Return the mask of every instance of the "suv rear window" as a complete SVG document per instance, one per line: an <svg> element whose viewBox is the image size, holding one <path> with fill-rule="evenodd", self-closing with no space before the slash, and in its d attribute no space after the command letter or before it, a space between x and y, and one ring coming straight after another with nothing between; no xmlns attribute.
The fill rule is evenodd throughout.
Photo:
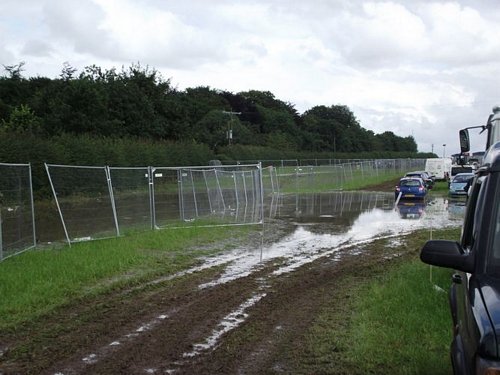
<svg viewBox="0 0 500 375"><path fill-rule="evenodd" d="M414 179L410 180L404 180L400 182L400 186L414 187L418 187L422 185L421 184L419 180L415 180Z"/></svg>

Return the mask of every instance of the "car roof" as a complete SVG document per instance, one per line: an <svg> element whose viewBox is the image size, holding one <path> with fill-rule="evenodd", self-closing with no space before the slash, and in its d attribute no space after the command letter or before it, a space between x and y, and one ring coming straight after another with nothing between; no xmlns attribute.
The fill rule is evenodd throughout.
<svg viewBox="0 0 500 375"><path fill-rule="evenodd" d="M404 177L400 179L400 182L403 181L413 180L417 180L423 183L423 182L422 178L418 177Z"/></svg>
<svg viewBox="0 0 500 375"><path fill-rule="evenodd" d="M457 174L453 177L462 176L473 176L476 174L472 173L459 173Z"/></svg>
<svg viewBox="0 0 500 375"><path fill-rule="evenodd" d="M418 174L420 175L425 174L429 174L425 171L411 171L413 172L408 172L407 171L406 176L414 174Z"/></svg>

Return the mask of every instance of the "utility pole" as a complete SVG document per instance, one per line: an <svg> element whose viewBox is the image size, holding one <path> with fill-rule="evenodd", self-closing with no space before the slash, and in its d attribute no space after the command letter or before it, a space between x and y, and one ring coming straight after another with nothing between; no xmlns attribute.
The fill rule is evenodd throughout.
<svg viewBox="0 0 500 375"><path fill-rule="evenodd" d="M226 135L228 140L228 144L231 145L233 136L232 122L233 118L231 117L234 115L241 115L241 112L227 111L223 110L222 112L223 114L227 114L231 116L228 122L228 129Z"/></svg>

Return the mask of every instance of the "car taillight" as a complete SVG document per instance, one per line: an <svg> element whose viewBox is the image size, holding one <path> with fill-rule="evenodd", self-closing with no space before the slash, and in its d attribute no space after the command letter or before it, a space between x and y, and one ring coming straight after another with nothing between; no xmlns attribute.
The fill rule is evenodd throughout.
<svg viewBox="0 0 500 375"><path fill-rule="evenodd" d="M400 187L398 186L396 186L396 191L400 192L398 191L400 191Z"/></svg>
<svg viewBox="0 0 500 375"><path fill-rule="evenodd" d="M419 191L423 191L425 189L423 187L419 187Z"/></svg>

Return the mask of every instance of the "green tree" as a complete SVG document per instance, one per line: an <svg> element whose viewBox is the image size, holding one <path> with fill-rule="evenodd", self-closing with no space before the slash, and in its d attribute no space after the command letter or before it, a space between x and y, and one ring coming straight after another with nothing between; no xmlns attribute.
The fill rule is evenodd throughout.
<svg viewBox="0 0 500 375"><path fill-rule="evenodd" d="M40 118L35 115L28 105L23 104L18 107L15 107L11 113L8 121L2 120L0 128L6 131L16 133L38 135L42 134L42 129L40 125Z"/></svg>

